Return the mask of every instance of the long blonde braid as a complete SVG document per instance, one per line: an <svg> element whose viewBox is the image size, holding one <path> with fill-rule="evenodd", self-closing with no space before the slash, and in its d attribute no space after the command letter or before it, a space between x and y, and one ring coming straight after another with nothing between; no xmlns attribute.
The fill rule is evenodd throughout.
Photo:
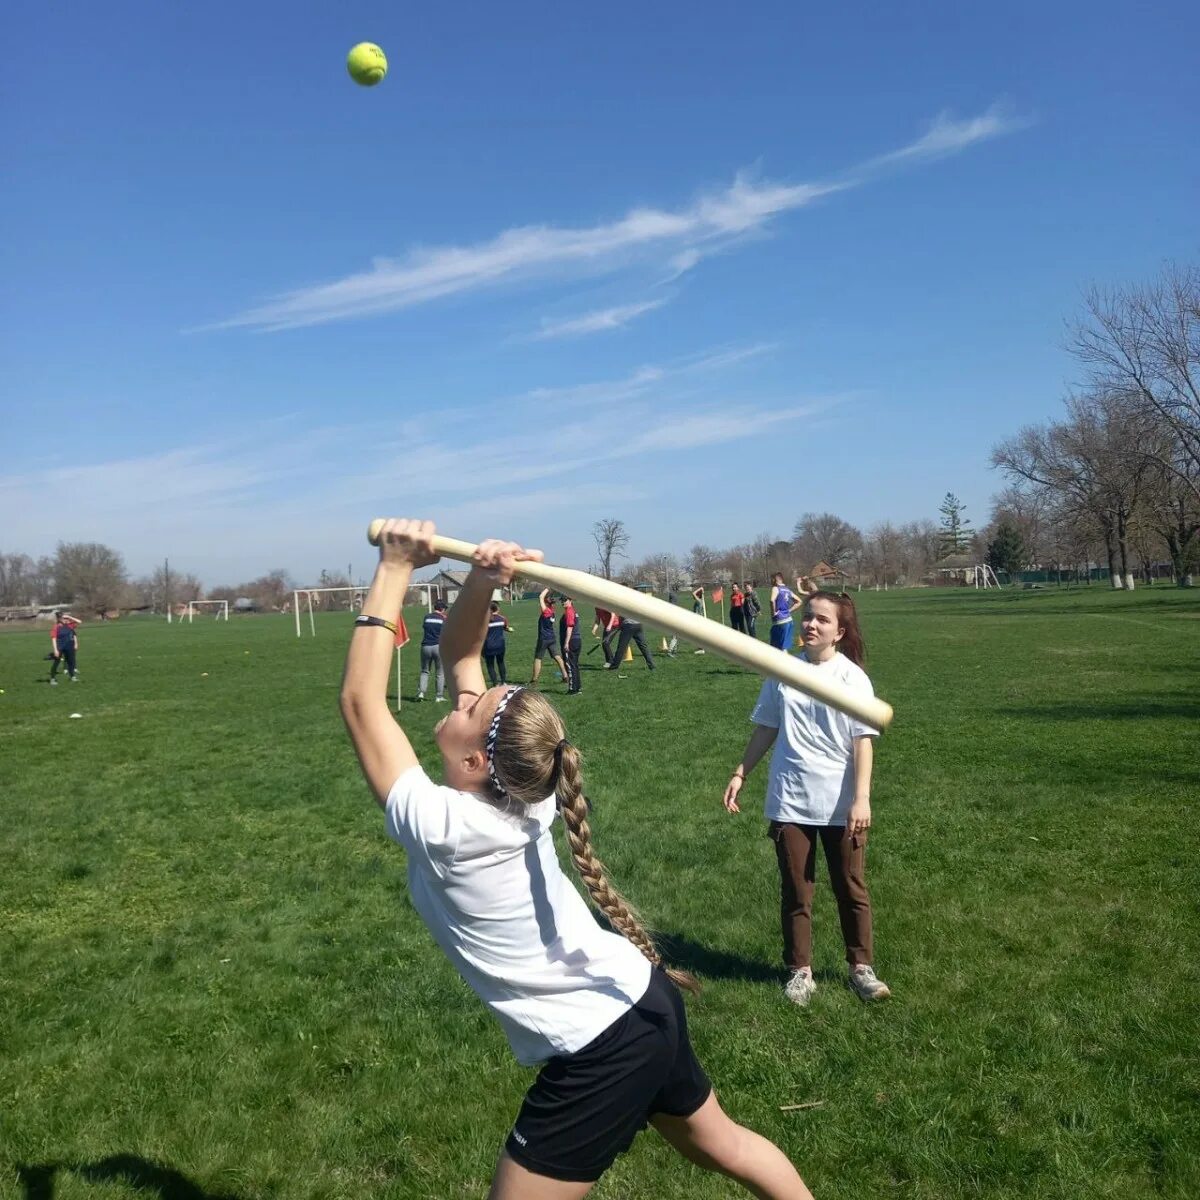
<svg viewBox="0 0 1200 1200"><path fill-rule="evenodd" d="M662 966L661 956L635 910L611 884L604 866L592 848L587 802L582 789L580 751L566 740L561 717L543 696L524 690L511 696L499 725L494 750L495 775L509 798L516 803L531 804L541 801L552 791L556 792L574 864L594 903L615 930L624 935L653 965ZM680 987L695 994L700 991L699 983L689 972L665 967L667 975Z"/></svg>

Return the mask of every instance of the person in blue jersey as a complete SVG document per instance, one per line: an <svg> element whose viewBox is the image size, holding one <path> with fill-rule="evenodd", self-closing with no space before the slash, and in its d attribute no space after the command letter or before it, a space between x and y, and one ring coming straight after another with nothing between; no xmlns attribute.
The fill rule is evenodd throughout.
<svg viewBox="0 0 1200 1200"><path fill-rule="evenodd" d="M581 690L580 659L582 644L580 616L574 605L571 597L564 597L564 609L560 621L559 633L561 652L566 668L566 674L568 685L568 694L579 694Z"/></svg>
<svg viewBox="0 0 1200 1200"><path fill-rule="evenodd" d="M776 572L773 576L770 598L771 618L770 645L787 652L791 649L793 638L793 613L802 607L806 599L815 589L802 577L797 580L799 596L788 587L781 572Z"/></svg>
<svg viewBox="0 0 1200 1200"><path fill-rule="evenodd" d="M505 658L506 650L506 634L512 629L507 619L501 612L497 602L491 602L483 653L490 684L495 687L499 683L507 683Z"/></svg>
<svg viewBox="0 0 1200 1200"><path fill-rule="evenodd" d="M531 684L537 684L540 676L543 658L548 654L557 667L563 680L567 678L567 670L566 665L558 651L556 639L554 601L548 589L543 589L539 596L539 615L538 628L531 679Z"/></svg>
<svg viewBox="0 0 1200 1200"><path fill-rule="evenodd" d="M488 1200L580 1200L648 1125L691 1162L728 1177L761 1200L812 1200L796 1169L776 1145L727 1117L692 1047L681 989L699 986L686 972L668 968L636 913L616 890L592 843L580 751L569 739L561 717L543 694L519 687L486 688L480 663L491 591L510 582L520 561L541 561L542 554L507 542L483 541L446 624L441 644L453 705L434 730L441 784L432 781L387 703L394 622L413 571L437 561L432 522L388 520L380 533L380 563L351 638L340 696L341 712L369 788L383 812L384 829L407 856L408 898L443 953L499 1024L520 1064L539 1067L499 1155ZM574 868L605 923L601 925L559 862L553 830L561 821ZM491 1076L477 1073L474 1087L481 1099ZM430 1145L411 1147L417 1157L436 1150ZM464 1177L460 1191L478 1194Z"/></svg>
<svg viewBox="0 0 1200 1200"><path fill-rule="evenodd" d="M420 659L421 667L417 700L421 701L425 700L430 674L436 667L436 688L435 703L445 702L445 673L440 654L440 640L446 616L447 606L445 601L439 599L424 620Z"/></svg>

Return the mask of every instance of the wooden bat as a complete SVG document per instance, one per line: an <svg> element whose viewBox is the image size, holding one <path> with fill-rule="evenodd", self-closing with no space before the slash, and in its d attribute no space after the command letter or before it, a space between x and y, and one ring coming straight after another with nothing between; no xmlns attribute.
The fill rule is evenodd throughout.
<svg viewBox="0 0 1200 1200"><path fill-rule="evenodd" d="M892 708L883 700L854 693L813 666L744 634L654 597L582 571L533 562L517 562L516 574L628 617L636 618L697 644L737 664L802 691L882 731L893 718ZM475 544L435 534L433 542L438 555L470 563L477 548ZM368 540L376 546L385 520L376 518L369 527Z"/></svg>

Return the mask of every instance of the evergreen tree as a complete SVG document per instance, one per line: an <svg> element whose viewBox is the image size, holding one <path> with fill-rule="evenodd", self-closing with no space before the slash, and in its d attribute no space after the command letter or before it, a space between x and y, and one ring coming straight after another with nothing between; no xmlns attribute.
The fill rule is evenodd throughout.
<svg viewBox="0 0 1200 1200"><path fill-rule="evenodd" d="M1023 568L1025 562L1026 550L1020 533L1014 524L1006 520L1000 522L987 548L987 562L995 572L1005 571L1012 579L1016 577Z"/></svg>
<svg viewBox="0 0 1200 1200"><path fill-rule="evenodd" d="M939 511L941 515L941 553L943 557L954 554L966 552L970 547L974 533L966 516L965 506L952 492L947 492Z"/></svg>

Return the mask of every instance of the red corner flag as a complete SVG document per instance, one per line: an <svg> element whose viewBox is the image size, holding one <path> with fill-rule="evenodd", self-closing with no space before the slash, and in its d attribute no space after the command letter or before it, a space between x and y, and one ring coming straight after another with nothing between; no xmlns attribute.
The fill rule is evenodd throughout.
<svg viewBox="0 0 1200 1200"><path fill-rule="evenodd" d="M715 589L712 594L713 603L719 604L723 602L724 596L724 591L723 586Z"/></svg>
<svg viewBox="0 0 1200 1200"><path fill-rule="evenodd" d="M395 636L395 645L398 650L409 642L410 638L402 614L397 617L397 630Z"/></svg>

